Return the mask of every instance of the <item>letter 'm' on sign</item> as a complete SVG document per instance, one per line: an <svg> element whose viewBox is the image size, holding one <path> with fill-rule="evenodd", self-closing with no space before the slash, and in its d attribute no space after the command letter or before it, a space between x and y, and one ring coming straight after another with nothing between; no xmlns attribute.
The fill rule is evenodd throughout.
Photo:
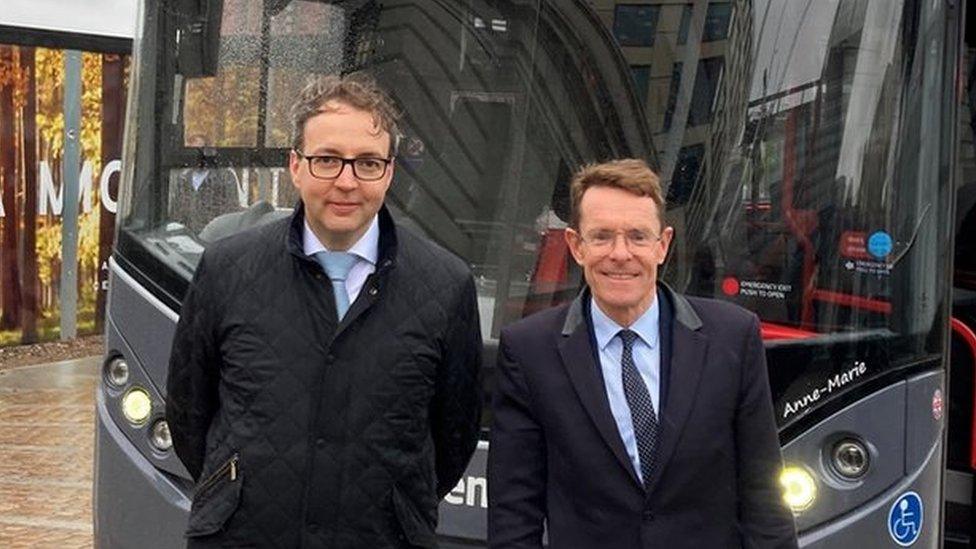
<svg viewBox="0 0 976 549"><path fill-rule="evenodd" d="M100 191L99 195L102 203L106 210L113 214L117 213L117 200L110 195L109 188L110 179L115 174L121 171L121 160L111 160L104 168L101 175L99 187Z"/></svg>

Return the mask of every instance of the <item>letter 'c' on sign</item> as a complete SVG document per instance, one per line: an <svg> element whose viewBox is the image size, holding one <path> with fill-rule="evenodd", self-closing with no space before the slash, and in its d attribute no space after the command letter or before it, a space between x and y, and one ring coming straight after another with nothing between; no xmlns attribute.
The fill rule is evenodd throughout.
<svg viewBox="0 0 976 549"><path fill-rule="evenodd" d="M121 160L112 160L106 165L101 174L99 188L100 192L99 195L103 205L107 211L113 214L117 213L117 200L109 195L109 184L112 176L121 171Z"/></svg>

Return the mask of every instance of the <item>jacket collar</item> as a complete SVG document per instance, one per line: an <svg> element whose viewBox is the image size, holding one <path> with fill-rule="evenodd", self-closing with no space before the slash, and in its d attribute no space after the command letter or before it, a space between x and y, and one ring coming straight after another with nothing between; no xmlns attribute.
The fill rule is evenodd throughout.
<svg viewBox="0 0 976 549"><path fill-rule="evenodd" d="M650 495L661 481L663 471L673 453L696 397L708 346L708 339L700 329L704 324L687 299L659 280L658 285L659 295L669 301L673 330L669 347L670 362L662 371L668 371L666 406L661 410L656 463L651 478L644 483L640 482L621 439L609 406L601 371L596 362L587 325L587 309L591 293L586 286L569 306L562 330L558 349L573 386L601 436L635 484Z"/></svg>
<svg viewBox="0 0 976 549"><path fill-rule="evenodd" d="M660 291L668 298L671 305L675 321L679 322L689 329L695 331L701 328L703 323L686 298L674 291L669 285L662 281L658 281L657 285ZM561 333L564 337L572 334L580 325L585 323L585 302L590 299L591 294L588 287L584 287L571 304L568 309Z"/></svg>
<svg viewBox="0 0 976 549"><path fill-rule="evenodd" d="M377 272L384 271L394 266L397 258L398 238L396 225L387 207L383 205L378 212L379 236L377 262ZM290 254L304 261L314 263L318 263L304 254L303 237L305 215L303 202L299 200L290 219L286 240L286 248Z"/></svg>

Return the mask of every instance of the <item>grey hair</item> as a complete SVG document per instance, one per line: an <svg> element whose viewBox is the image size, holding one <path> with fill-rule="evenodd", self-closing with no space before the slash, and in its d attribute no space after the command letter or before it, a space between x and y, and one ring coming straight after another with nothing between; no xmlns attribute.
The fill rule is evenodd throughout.
<svg viewBox="0 0 976 549"><path fill-rule="evenodd" d="M391 97L383 90L372 76L364 72L358 71L344 75L322 75L313 77L302 90L291 110L292 131L291 138L292 148L300 152L304 144L304 131L307 121L322 112L323 106L330 101L336 101L370 113L379 129L388 133L391 139L389 156L396 156L401 136L398 123L401 115Z"/></svg>

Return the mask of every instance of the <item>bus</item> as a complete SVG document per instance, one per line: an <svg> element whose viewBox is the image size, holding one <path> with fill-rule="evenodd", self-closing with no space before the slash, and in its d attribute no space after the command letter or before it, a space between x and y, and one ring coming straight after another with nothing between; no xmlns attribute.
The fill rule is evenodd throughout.
<svg viewBox="0 0 976 549"><path fill-rule="evenodd" d="M666 220L678 233L662 276L680 292L732 301L760 316L783 455L783 501L793 509L802 547L942 546L946 402L963 6L955 0L663 0L638 3L603 0L469 0L465 2L268 0L157 0L141 2L134 43L116 237L110 265L105 361L97 398L94 522L97 547L180 547L194 484L174 453L165 419L167 359L183 296L202 253L215 239L289 214L298 199L286 169L290 104L309 75L368 70L390 91L404 112L404 135L387 204L398 221L465 259L474 272L485 351L484 386L489 396L500 327L575 296L584 282L562 239L569 217L568 180L581 164L619 157L645 158L660 175L667 194ZM488 487L485 470L491 410L485 408L483 438L463 478L441 503L438 530L444 547L484 546ZM176 198L189 177L213 171L236 190L237 203L200 209Z"/></svg>

